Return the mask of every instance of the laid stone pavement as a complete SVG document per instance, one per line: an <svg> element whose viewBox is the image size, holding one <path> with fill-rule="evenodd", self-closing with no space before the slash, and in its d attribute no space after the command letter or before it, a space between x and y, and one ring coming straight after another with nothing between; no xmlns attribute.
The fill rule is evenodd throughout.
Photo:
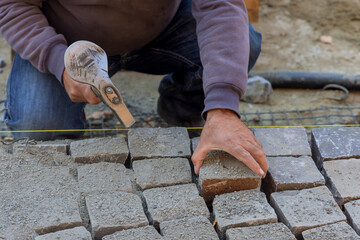
<svg viewBox="0 0 360 240"><path fill-rule="evenodd" d="M305 129L300 127L255 129L255 134L264 148L269 160L269 171L267 177L262 180L248 169L245 165L224 152L217 151L208 154L198 176L194 175L190 158L192 149L196 147L198 139L190 139L186 128L131 129L126 137L71 140L31 143L17 143L11 146L0 145L0 239L14 240L99 239L107 240L124 239L278 239L360 239L360 165L359 138L360 128L321 128L313 130L311 144L307 139Z"/></svg>

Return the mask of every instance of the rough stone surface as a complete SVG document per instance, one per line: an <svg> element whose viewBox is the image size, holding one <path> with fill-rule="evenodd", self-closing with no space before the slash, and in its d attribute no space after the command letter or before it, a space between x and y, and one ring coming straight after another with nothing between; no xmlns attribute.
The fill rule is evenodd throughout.
<svg viewBox="0 0 360 240"><path fill-rule="evenodd" d="M96 194L91 194L85 197L88 211L92 228L92 233L95 238L100 238L104 236L121 230L145 226L149 224L143 210L142 203L139 197L134 194L123 192L112 192L114 193Z"/></svg>
<svg viewBox="0 0 360 240"><path fill-rule="evenodd" d="M360 199L360 159L350 159L348 160L344 160L328 161L324 162L324 174L327 181L327 185L333 194L337 202L341 205L352 200Z"/></svg>
<svg viewBox="0 0 360 240"><path fill-rule="evenodd" d="M122 191L132 193L133 191L129 175L131 172L125 168L124 164L114 163L101 162L101 163L90 164L78 167L78 177L79 187L81 192L86 194L91 193L101 193L115 191Z"/></svg>
<svg viewBox="0 0 360 240"><path fill-rule="evenodd" d="M297 158L291 157L272 157L268 158L269 168L268 173L264 181L264 187L268 193L287 190L298 190L320 186L325 184L325 180L317 168L312 158L307 156Z"/></svg>
<svg viewBox="0 0 360 240"><path fill-rule="evenodd" d="M217 226L219 231L224 234L226 229L237 227L250 226L259 225L267 223L277 222L277 217L274 211L268 203L266 199L265 194L256 190L247 190L243 191L235 192L216 196L213 202L213 210L216 217L218 221Z"/></svg>
<svg viewBox="0 0 360 240"><path fill-rule="evenodd" d="M302 234L304 238L304 240L335 240L333 239L340 240L359 240L360 238L356 233L347 223L343 222L339 222L339 223L332 224L304 231Z"/></svg>
<svg viewBox="0 0 360 240"><path fill-rule="evenodd" d="M279 218L279 220L287 225L297 237L301 236L301 232L306 230L324 225L342 221L346 221L345 215L344 215L332 196L329 190L324 186L297 191L296 190L290 191L278 192L271 194L270 202L275 209Z"/></svg>
<svg viewBox="0 0 360 240"><path fill-rule="evenodd" d="M72 229L69 229L47 234L36 237L35 236L35 240L92 240L90 232L88 232L82 225L81 227L77 227Z"/></svg>
<svg viewBox="0 0 360 240"><path fill-rule="evenodd" d="M360 235L360 200L356 200L356 201L349 202L344 205L345 211L345 213L348 219L350 224L359 235Z"/></svg>
<svg viewBox="0 0 360 240"><path fill-rule="evenodd" d="M143 193L147 202L148 210L155 226L157 226L162 222L171 220L175 219L188 218L196 216L204 216L209 218L210 214L208 209L204 201L200 196L195 184L186 184L184 185L180 185L172 186L161 188L156 188L145 190Z"/></svg>
<svg viewBox="0 0 360 240"><path fill-rule="evenodd" d="M314 153L314 157L319 158L319 160L325 160L349 158L356 158L360 157L360 127L329 127L327 128L316 128L312 130L312 146Z"/></svg>
<svg viewBox="0 0 360 240"><path fill-rule="evenodd" d="M305 128L301 127L286 127L284 128L259 128L254 130L254 134L257 139L262 145L266 154L268 157L287 156L311 156L311 150L309 145L307 136Z"/></svg>
<svg viewBox="0 0 360 240"><path fill-rule="evenodd" d="M75 141L70 144L70 151L72 156L76 162L87 163L104 162L102 161L109 162L113 162L120 163L124 164L129 154L128 146L124 138L113 138L107 137L109 138L97 138Z"/></svg>
<svg viewBox="0 0 360 240"><path fill-rule="evenodd" d="M190 148L190 141L188 133L186 128L176 127L170 128L142 128L130 129L128 133L129 149L130 147L131 156L133 160L140 159L150 158L169 157L190 157L191 153Z"/></svg>
<svg viewBox="0 0 360 240"><path fill-rule="evenodd" d="M138 239L145 240L158 240L163 239L162 237L156 230L153 226L146 226L144 227L137 228L126 230L125 230L103 237L102 240L119 240L123 239L130 240L140 240Z"/></svg>
<svg viewBox="0 0 360 240"><path fill-rule="evenodd" d="M219 238L212 225L206 217L195 217L193 218L188 218L163 222L160 225L160 230L165 239L174 239L172 240L181 239L191 239L214 240L218 240Z"/></svg>
<svg viewBox="0 0 360 240"><path fill-rule="evenodd" d="M21 152L25 152L27 151L32 153L45 152L55 152L67 154L70 146L71 140L57 140L53 141L43 141L45 142L37 141L35 145L31 144L19 143L15 143L13 147L13 153L15 154Z"/></svg>
<svg viewBox="0 0 360 240"><path fill-rule="evenodd" d="M230 229L226 231L226 239L229 240L285 240L296 240L295 236L291 232L284 224L280 223L272 223L263 225L258 226L244 227Z"/></svg>
<svg viewBox="0 0 360 240"><path fill-rule="evenodd" d="M133 169L135 174L136 182L142 189L146 189L174 185L191 183L192 179L190 165L188 159L184 158L162 158L158 159L151 159L133 162Z"/></svg>
<svg viewBox="0 0 360 240"><path fill-rule="evenodd" d="M201 195L204 197L205 201L211 201L217 195L242 190L259 189L261 184L261 177L256 174L244 164L229 154L221 151L214 151L209 153L204 160L202 167L200 169L198 182L201 190ZM200 138L194 138L192 141L192 147L195 149Z"/></svg>
<svg viewBox="0 0 360 240"><path fill-rule="evenodd" d="M248 79L248 81L245 94L244 95L241 99L243 101L251 103L266 103L269 99L269 98L273 91L272 86L270 82L264 78L260 76L256 76Z"/></svg>

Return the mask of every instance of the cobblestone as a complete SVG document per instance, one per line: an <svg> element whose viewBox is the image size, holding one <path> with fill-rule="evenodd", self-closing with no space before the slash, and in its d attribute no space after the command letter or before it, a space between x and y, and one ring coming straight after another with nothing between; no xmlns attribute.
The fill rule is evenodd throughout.
<svg viewBox="0 0 360 240"><path fill-rule="evenodd" d="M143 210L142 203L139 197L134 194L123 192L112 192L114 193L96 194L91 194L85 197L88 211L92 228L92 233L95 238L100 238L106 235L114 233L114 232L126 229L140 227L148 225L147 219Z"/></svg>
<svg viewBox="0 0 360 240"><path fill-rule="evenodd" d="M226 239L229 240L296 240L295 236L291 232L284 224L280 223L271 223L263 225L258 226L244 227L230 229L226 231Z"/></svg>
<svg viewBox="0 0 360 240"><path fill-rule="evenodd" d="M333 194L336 201L341 205L352 200L360 199L360 187L353 187L356 186L360 186L360 159L347 159L349 160L344 160L328 161L324 162L324 175L326 176L327 184L329 188Z"/></svg>
<svg viewBox="0 0 360 240"><path fill-rule="evenodd" d="M344 205L345 211L345 213L348 219L350 224L354 229L357 233L359 236L360 234L360 200L356 200L356 201L349 202Z"/></svg>
<svg viewBox="0 0 360 240"><path fill-rule="evenodd" d="M270 193L279 191L290 190L298 190L320 186L325 184L325 180L317 168L312 158L307 156L297 158L291 157L272 157L268 158L269 169L266 177L264 181L264 188L267 190L265 191Z"/></svg>
<svg viewBox="0 0 360 240"><path fill-rule="evenodd" d="M71 140L56 140L54 141L49 141L41 142L43 141L36 142L36 144L35 145L31 144L19 143L15 143L13 147L13 153L17 153L24 152L28 151L33 153L44 152L50 152L48 153L55 152L67 154L70 146Z"/></svg>
<svg viewBox="0 0 360 240"><path fill-rule="evenodd" d="M218 240L219 238L212 225L206 217L196 217L192 218L186 218L178 220L167 221L160 224L160 230L165 239L171 239L175 240L180 239L191 239L214 240Z"/></svg>
<svg viewBox="0 0 360 240"><path fill-rule="evenodd" d="M79 187L81 192L86 194L93 193L102 193L114 191L122 191L132 193L133 191L129 175L132 171L127 170L123 164L102 162L100 163L91 164L78 167L78 177Z"/></svg>
<svg viewBox="0 0 360 240"><path fill-rule="evenodd" d="M64 230L53 233L51 233L35 237L35 240L81 240L92 240L91 235L84 227L76 227L76 228Z"/></svg>
<svg viewBox="0 0 360 240"><path fill-rule="evenodd" d="M130 147L131 156L133 160L149 158L172 157L190 157L191 153L190 148L190 141L188 133L186 128L174 127L170 128L142 128L130 129L128 133L129 149Z"/></svg>
<svg viewBox="0 0 360 240"><path fill-rule="evenodd" d="M201 195L204 197L205 201L212 201L215 196L226 193L242 190L259 189L261 184L261 177L256 174L244 164L229 154L221 151L213 151L207 155L199 172L199 181L198 181L201 191ZM195 149L200 138L194 138L192 141L193 149Z"/></svg>
<svg viewBox="0 0 360 240"><path fill-rule="evenodd" d="M262 145L266 154L268 157L287 156L291 156L295 157L304 155L305 156L311 156L311 150L309 145L305 128L301 127L287 127L283 128L263 128L255 129L254 132L255 136Z"/></svg>
<svg viewBox="0 0 360 240"><path fill-rule="evenodd" d="M159 240L163 239L162 237L156 230L153 226L147 226L143 227L137 228L126 230L125 230L103 237L102 240L122 240L120 239L129 240Z"/></svg>
<svg viewBox="0 0 360 240"><path fill-rule="evenodd" d="M235 192L216 196L213 202L213 210L218 222L217 225L219 232L223 235L227 229L232 228L238 227L259 225L268 223L277 222L277 217L275 212L267 202L265 194L256 190L247 190L243 191Z"/></svg>
<svg viewBox="0 0 360 240"><path fill-rule="evenodd" d="M190 165L188 159L184 158L161 158L159 159L151 159L133 162L133 168L137 184L144 190L146 189L174 185L191 183L192 179Z"/></svg>
<svg viewBox="0 0 360 240"><path fill-rule="evenodd" d="M335 240L333 239L340 240L359 240L360 238L356 233L347 223L343 222L339 222L339 223L332 224L304 231L302 234L304 238L304 240Z"/></svg>
<svg viewBox="0 0 360 240"><path fill-rule="evenodd" d="M162 222L177 219L194 217L195 216L204 216L208 218L210 217L210 214L203 199L199 195L198 191L195 184L187 184L185 185L179 185L161 188L156 188L145 190L143 193L147 202L148 210L151 216L154 225L157 226Z"/></svg>
<svg viewBox="0 0 360 240"><path fill-rule="evenodd" d="M344 215L333 198L329 190L324 186L297 191L296 190L290 191L278 192L271 194L270 200L272 205L276 211L280 221L285 223L292 231L296 237L301 236L301 232L306 230L324 225L347 220Z"/></svg>
<svg viewBox="0 0 360 240"><path fill-rule="evenodd" d="M108 162L113 162L120 163L124 164L129 154L128 146L124 138L113 138L107 137L109 138L97 138L75 141L70 144L70 151L72 156L76 162L83 163Z"/></svg>

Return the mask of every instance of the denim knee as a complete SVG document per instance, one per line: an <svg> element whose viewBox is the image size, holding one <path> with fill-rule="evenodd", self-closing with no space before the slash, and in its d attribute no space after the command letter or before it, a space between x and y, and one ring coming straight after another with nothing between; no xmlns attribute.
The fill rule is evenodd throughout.
<svg viewBox="0 0 360 240"><path fill-rule="evenodd" d="M248 71L250 71L252 69L256 62L259 56L261 51L262 35L259 33L255 31L255 30L250 23L249 26L249 31L250 49L250 53L249 60Z"/></svg>

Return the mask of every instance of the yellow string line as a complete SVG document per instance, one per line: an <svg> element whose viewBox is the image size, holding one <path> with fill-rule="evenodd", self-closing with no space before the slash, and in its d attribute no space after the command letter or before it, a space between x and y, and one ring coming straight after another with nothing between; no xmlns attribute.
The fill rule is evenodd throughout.
<svg viewBox="0 0 360 240"><path fill-rule="evenodd" d="M127 131L130 129L126 128L121 128L117 129L71 129L51 130L26 130L6 131L0 131L0 133L27 133L32 132L32 133L53 132L88 132L109 131ZM360 127L360 124L339 124L337 125L305 125L285 126L247 126L250 128L281 128L302 127L306 128L327 127ZM203 129L203 127L187 127L188 130L199 130Z"/></svg>

